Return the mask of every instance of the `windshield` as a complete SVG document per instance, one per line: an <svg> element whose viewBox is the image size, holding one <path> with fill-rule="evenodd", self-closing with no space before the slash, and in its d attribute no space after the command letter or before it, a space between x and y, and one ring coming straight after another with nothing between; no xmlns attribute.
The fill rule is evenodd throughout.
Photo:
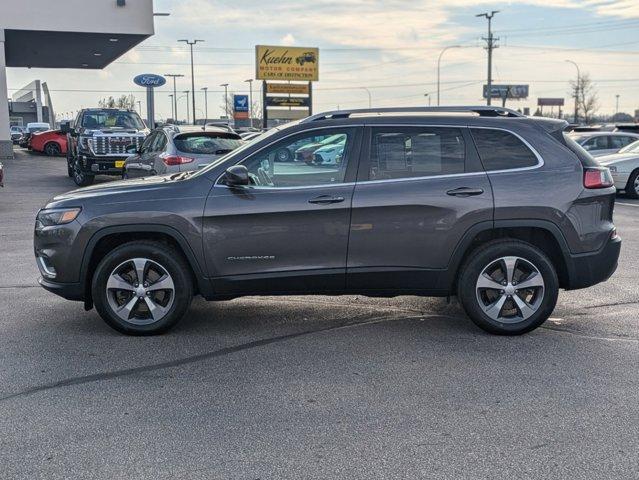
<svg viewBox="0 0 639 480"><path fill-rule="evenodd" d="M234 150L243 144L242 140L238 139L233 135L226 135L200 133L196 134L178 135L174 140L175 146L181 152L197 154L207 154L222 155Z"/></svg>
<svg viewBox="0 0 639 480"><path fill-rule="evenodd" d="M138 114L134 112L118 111L90 111L83 114L81 126L89 129L116 128L142 130L145 128L144 124Z"/></svg>
<svg viewBox="0 0 639 480"><path fill-rule="evenodd" d="M617 152L619 153L639 153L639 140L638 140L624 147Z"/></svg>

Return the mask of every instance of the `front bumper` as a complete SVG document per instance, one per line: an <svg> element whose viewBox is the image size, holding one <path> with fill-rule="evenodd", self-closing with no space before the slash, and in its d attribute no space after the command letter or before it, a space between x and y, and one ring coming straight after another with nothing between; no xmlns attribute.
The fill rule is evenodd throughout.
<svg viewBox="0 0 639 480"><path fill-rule="evenodd" d="M593 253L571 255L566 259L569 277L569 281L567 287L568 290L584 288L603 282L610 278L617 268L621 245L621 237L616 237L608 240L602 249Z"/></svg>
<svg viewBox="0 0 639 480"><path fill-rule="evenodd" d="M80 283L62 283L56 282L40 277L37 282L46 290L66 299L76 301L84 301L85 297L84 286Z"/></svg>
<svg viewBox="0 0 639 480"><path fill-rule="evenodd" d="M127 157L96 157L82 153L80 155L80 164L84 172L95 175L114 175L121 176L124 170L124 162ZM116 165L121 164L121 167Z"/></svg>

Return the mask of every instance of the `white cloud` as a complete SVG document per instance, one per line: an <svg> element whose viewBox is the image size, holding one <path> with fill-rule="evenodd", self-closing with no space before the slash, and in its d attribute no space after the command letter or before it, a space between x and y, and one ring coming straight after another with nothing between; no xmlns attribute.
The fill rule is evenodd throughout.
<svg viewBox="0 0 639 480"><path fill-rule="evenodd" d="M285 36L280 39L280 44L288 46L294 45L296 43L296 39L295 38L291 33L287 33Z"/></svg>

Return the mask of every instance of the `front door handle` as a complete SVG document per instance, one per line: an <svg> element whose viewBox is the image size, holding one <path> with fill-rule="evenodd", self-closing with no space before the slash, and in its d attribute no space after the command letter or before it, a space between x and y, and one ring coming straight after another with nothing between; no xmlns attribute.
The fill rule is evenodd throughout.
<svg viewBox="0 0 639 480"><path fill-rule="evenodd" d="M471 196L480 195L484 193L484 189L478 188L462 187L447 191L447 195L461 197L466 197Z"/></svg>
<svg viewBox="0 0 639 480"><path fill-rule="evenodd" d="M345 199L344 197L338 196L325 195L321 195L319 196L309 200L308 203L324 205L327 204L339 203L344 201Z"/></svg>

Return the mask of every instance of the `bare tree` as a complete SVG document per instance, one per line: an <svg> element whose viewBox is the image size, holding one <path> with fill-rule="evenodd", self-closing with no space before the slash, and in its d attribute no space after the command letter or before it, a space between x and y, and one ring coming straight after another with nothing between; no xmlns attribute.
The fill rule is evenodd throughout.
<svg viewBox="0 0 639 480"><path fill-rule="evenodd" d="M579 85L576 81L571 81L571 89L578 92L578 116L583 114L584 123L588 124L590 120L597 111L599 107L598 95L595 87L587 72L579 77Z"/></svg>
<svg viewBox="0 0 639 480"><path fill-rule="evenodd" d="M130 94L131 95L123 95L116 99L112 96L99 100L98 105L102 108L108 108L131 109L135 109L135 99L134 95Z"/></svg>

